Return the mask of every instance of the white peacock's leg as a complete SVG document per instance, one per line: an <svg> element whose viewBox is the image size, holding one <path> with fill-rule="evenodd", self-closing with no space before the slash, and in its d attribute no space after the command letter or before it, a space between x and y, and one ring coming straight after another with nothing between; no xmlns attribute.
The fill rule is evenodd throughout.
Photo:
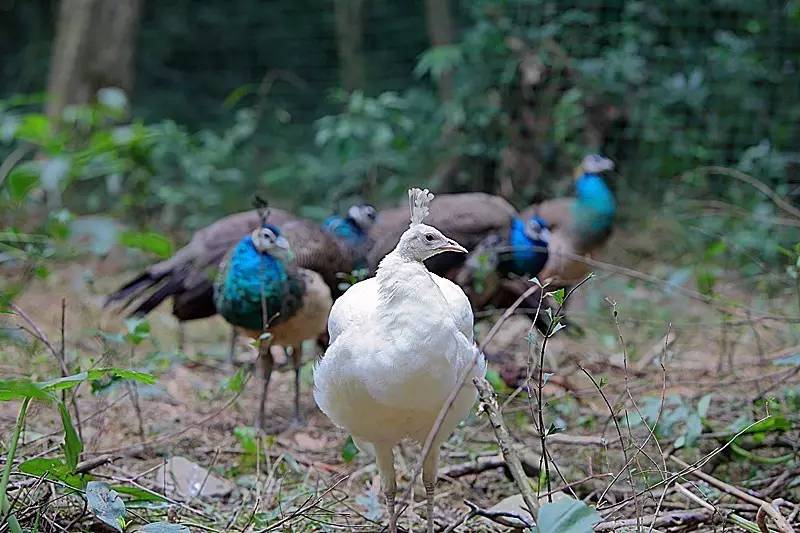
<svg viewBox="0 0 800 533"><path fill-rule="evenodd" d="M422 478L426 493L427 523L427 533L434 533L434 495L435 487L438 471L439 449L439 443L434 443L431 448L423 463L423 467Z"/></svg>
<svg viewBox="0 0 800 533"><path fill-rule="evenodd" d="M292 354L295 376L294 405L294 423L302 423L302 418L300 410L300 376L302 365L302 344L292 346Z"/></svg>
<svg viewBox="0 0 800 533"><path fill-rule="evenodd" d="M262 365L264 383L260 398L259 410L255 424L258 429L265 429L265 407L270 380L274 365L274 361L270 349L271 342L265 339L261 341L259 348L259 360Z"/></svg>
<svg viewBox="0 0 800 533"><path fill-rule="evenodd" d="M394 455L392 446L383 444L381 445L376 444L375 447L376 460L381 479L383 491L385 496L387 509L389 516L389 524L388 533L397 533L397 519L395 505L395 500L397 488L396 483L396 475L394 465Z"/></svg>

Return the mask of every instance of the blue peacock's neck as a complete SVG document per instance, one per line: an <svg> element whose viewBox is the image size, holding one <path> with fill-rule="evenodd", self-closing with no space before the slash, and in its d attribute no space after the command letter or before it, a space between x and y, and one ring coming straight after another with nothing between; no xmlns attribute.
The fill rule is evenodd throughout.
<svg viewBox="0 0 800 533"><path fill-rule="evenodd" d="M614 220L616 209L616 204L613 194L601 176L597 174L584 173L577 181L576 185L577 193L577 200L574 205L573 219L575 224L575 228L578 233L586 235L599 235L607 233L611 228Z"/></svg>
<svg viewBox="0 0 800 533"><path fill-rule="evenodd" d="M547 243L543 238L532 238L526 230L526 221L516 218L512 220L509 232L509 245L511 249L508 253L500 255L502 258L498 267L505 272L511 272L522 276L526 275L535 276L544 266L548 258ZM544 221L539 221L541 227L545 228Z"/></svg>
<svg viewBox="0 0 800 533"><path fill-rule="evenodd" d="M261 330L264 322L262 314L262 293L266 307L268 318L278 315L284 318L295 310L293 308L302 296L302 286L296 288L297 280L291 278L283 261L267 253L260 253L249 236L240 241L231 254L224 268L219 274L215 288L215 303L220 314L230 323L251 330Z"/></svg>
<svg viewBox="0 0 800 533"><path fill-rule="evenodd" d="M334 215L327 218L323 223L323 228L352 247L357 247L362 245L366 239L366 235L354 220L348 217L343 217Z"/></svg>

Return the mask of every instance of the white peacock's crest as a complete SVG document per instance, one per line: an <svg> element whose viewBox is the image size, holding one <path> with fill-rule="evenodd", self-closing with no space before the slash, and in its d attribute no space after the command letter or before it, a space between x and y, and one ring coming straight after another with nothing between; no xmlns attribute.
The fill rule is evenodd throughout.
<svg viewBox="0 0 800 533"><path fill-rule="evenodd" d="M434 199L434 194L427 189L412 188L408 190L410 212L411 226L421 224L423 220L430 212L429 207L430 202Z"/></svg>

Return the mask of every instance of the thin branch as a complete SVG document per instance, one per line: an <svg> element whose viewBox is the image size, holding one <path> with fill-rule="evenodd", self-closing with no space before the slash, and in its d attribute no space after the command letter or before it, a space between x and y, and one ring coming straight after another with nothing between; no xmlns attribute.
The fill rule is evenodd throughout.
<svg viewBox="0 0 800 533"><path fill-rule="evenodd" d="M519 458L512 446L511 438L505 426L494 391L488 381L482 377L477 377L472 380L478 391L481 403L481 408L489 417L495 436L507 465L525 503L532 516L535 516L538 509L538 500L534 494Z"/></svg>

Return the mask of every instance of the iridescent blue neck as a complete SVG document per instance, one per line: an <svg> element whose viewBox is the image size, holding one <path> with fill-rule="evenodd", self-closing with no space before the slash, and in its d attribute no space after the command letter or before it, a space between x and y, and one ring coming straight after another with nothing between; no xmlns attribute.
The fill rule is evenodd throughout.
<svg viewBox="0 0 800 533"><path fill-rule="evenodd" d="M263 324L261 299L263 293L269 317L284 310L284 296L288 291L289 280L288 273L283 261L267 253L260 253L256 248L250 235L240 240L228 259L225 269L220 272L215 285L215 305L222 316L231 324L253 330L260 330Z"/></svg>
<svg viewBox="0 0 800 533"><path fill-rule="evenodd" d="M323 228L349 245L355 247L363 244L366 237L365 233L351 217L343 217L336 215L332 215L323 222Z"/></svg>
<svg viewBox="0 0 800 533"><path fill-rule="evenodd" d="M576 185L577 193L577 200L574 206L574 211L573 215L577 232L600 233L608 231L612 226L616 210L616 204L613 194L599 174L585 173L578 178Z"/></svg>
<svg viewBox="0 0 800 533"><path fill-rule="evenodd" d="M524 276L536 276L541 270L548 259L547 242L543 238L537 239L532 238L526 231L526 221L516 218L512 220L509 235L509 244L511 251L507 254L503 254L499 265L502 270ZM546 227L543 220L538 220L542 228Z"/></svg>

